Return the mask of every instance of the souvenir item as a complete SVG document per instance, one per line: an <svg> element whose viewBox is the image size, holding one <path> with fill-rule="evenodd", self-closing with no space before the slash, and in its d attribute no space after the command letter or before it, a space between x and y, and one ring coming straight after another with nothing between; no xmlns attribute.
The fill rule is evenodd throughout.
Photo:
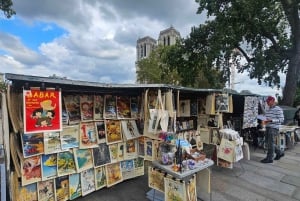
<svg viewBox="0 0 300 201"><path fill-rule="evenodd" d="M124 155L125 149L124 151L125 147L124 149L125 145L125 143L118 143L118 161L120 161L124 160L125 156Z"/></svg>
<svg viewBox="0 0 300 201"><path fill-rule="evenodd" d="M126 161L121 161L121 168L123 180L129 179L135 177L135 173L134 162L133 160L124 160Z"/></svg>
<svg viewBox="0 0 300 201"><path fill-rule="evenodd" d="M22 138L23 154L25 158L32 156L39 155L44 153L44 140L43 133L34 133L30 134L22 134Z"/></svg>
<svg viewBox="0 0 300 201"><path fill-rule="evenodd" d="M142 136L138 138L138 155L143 157L144 155L145 157L145 138L146 137Z"/></svg>
<svg viewBox="0 0 300 201"><path fill-rule="evenodd" d="M118 143L114 143L116 144L111 144L107 147L109 147L110 156L110 159L111 163L114 163L118 161Z"/></svg>
<svg viewBox="0 0 300 201"><path fill-rule="evenodd" d="M121 123L123 135L126 140L129 140L134 139L140 137L140 135L137 127L136 122L135 120L121 120Z"/></svg>
<svg viewBox="0 0 300 201"><path fill-rule="evenodd" d="M117 116L119 119L130 118L131 118L131 112L130 97L126 96L118 96L117 99Z"/></svg>
<svg viewBox="0 0 300 201"><path fill-rule="evenodd" d="M81 122L80 125L80 139L79 148L82 149L97 147L98 145L97 141L97 137L95 123L93 122Z"/></svg>
<svg viewBox="0 0 300 201"><path fill-rule="evenodd" d="M119 120L107 120L105 121L106 131L106 140L107 144L117 143L118 142L122 142L123 139L121 129L121 124Z"/></svg>
<svg viewBox="0 0 300 201"><path fill-rule="evenodd" d="M63 176L62 176L55 178L56 194L56 200L59 201L65 201L69 199L69 176L67 175Z"/></svg>
<svg viewBox="0 0 300 201"><path fill-rule="evenodd" d="M102 188L106 187L106 182L107 184L106 177L106 172L105 168L106 169L104 165L103 166L97 167L95 169L95 186L96 190L98 190Z"/></svg>
<svg viewBox="0 0 300 201"><path fill-rule="evenodd" d="M63 96L65 107L68 114L69 120L69 124L77 124L79 123L81 119L80 108L80 96L78 95L67 95Z"/></svg>
<svg viewBox="0 0 300 201"><path fill-rule="evenodd" d="M74 149L74 153L75 161L77 172L82 172L82 171L93 167L94 166L93 164L92 149Z"/></svg>
<svg viewBox="0 0 300 201"><path fill-rule="evenodd" d="M69 126L65 126L60 134L61 146L62 150L66 150L71 148L75 148L79 147L79 134L80 132L79 125L73 125Z"/></svg>
<svg viewBox="0 0 300 201"><path fill-rule="evenodd" d="M248 128L257 127L258 106L258 102L259 102L257 97L251 96L246 96L245 99L244 104L243 121L242 121L243 123L242 128L244 129Z"/></svg>
<svg viewBox="0 0 300 201"><path fill-rule="evenodd" d="M165 200L174 200L183 201L187 201L186 190L186 186L185 181L183 181L166 177L164 179L164 190Z"/></svg>
<svg viewBox="0 0 300 201"><path fill-rule="evenodd" d="M91 193L95 191L95 177L94 168L90 168L85 170L80 173L81 177L82 196L84 196Z"/></svg>
<svg viewBox="0 0 300 201"><path fill-rule="evenodd" d="M104 107L104 118L107 119L116 119L117 117L117 110L116 106L117 108L116 101L116 96L110 95L105 95L104 104L105 104Z"/></svg>
<svg viewBox="0 0 300 201"><path fill-rule="evenodd" d="M104 103L104 96L100 95L94 95L94 112L93 117L94 115L94 120L101 120L103 119Z"/></svg>
<svg viewBox="0 0 300 201"><path fill-rule="evenodd" d="M75 174L70 174L69 177L69 194L70 200L74 200L74 199L79 197L82 196L81 182L80 177L80 173L73 173Z"/></svg>
<svg viewBox="0 0 300 201"><path fill-rule="evenodd" d="M106 143L102 143L98 145L98 147L92 149L93 153L93 157L94 167L102 166L103 165L111 162L110 157L110 152L107 144Z"/></svg>
<svg viewBox="0 0 300 201"><path fill-rule="evenodd" d="M22 186L41 181L41 157L39 156L31 156L33 157L26 158L21 162L22 182Z"/></svg>
<svg viewBox="0 0 300 201"><path fill-rule="evenodd" d="M137 140L126 140L128 141L124 142L125 148L124 153L124 157L127 161L127 159L132 159L137 157Z"/></svg>
<svg viewBox="0 0 300 201"><path fill-rule="evenodd" d="M61 152L57 154L57 170L58 176L61 176L76 173L76 169L74 157L73 150L69 150L67 151Z"/></svg>
<svg viewBox="0 0 300 201"><path fill-rule="evenodd" d="M217 94L215 97L215 110L218 112L216 113L223 112L229 112L229 99L228 94Z"/></svg>
<svg viewBox="0 0 300 201"><path fill-rule="evenodd" d="M222 138L220 146L218 152L218 158L220 158L229 162L233 162L234 160L234 152L236 144L235 141L231 141L227 139L223 138Z"/></svg>
<svg viewBox="0 0 300 201"><path fill-rule="evenodd" d="M80 106L81 120L84 121L90 121L94 119L93 115L94 113L93 104L93 100L94 96L92 95L80 95Z"/></svg>
<svg viewBox="0 0 300 201"><path fill-rule="evenodd" d="M107 185L108 187L112 186L123 181L122 173L121 171L120 162L115 163L107 164L106 167Z"/></svg>
<svg viewBox="0 0 300 201"><path fill-rule="evenodd" d="M162 192L164 192L165 188L164 181L165 174L162 172L157 170L152 167L148 167L148 185L149 187L159 191Z"/></svg>
<svg viewBox="0 0 300 201"><path fill-rule="evenodd" d="M61 92L56 90L52 89L41 90L36 88L37 89L25 90L23 92L23 96L24 110L23 114L24 124L24 133L51 132L58 131L62 131L62 121L61 108L62 110L61 101Z"/></svg>
<svg viewBox="0 0 300 201"><path fill-rule="evenodd" d="M17 201L35 201L39 200L38 198L37 187L37 183L33 183L24 186L20 185L18 185L18 191L15 196Z"/></svg>
<svg viewBox="0 0 300 201"><path fill-rule="evenodd" d="M144 165L144 158L140 157L133 159L134 161L134 166L135 170L134 172L136 177L144 175L145 170Z"/></svg>
<svg viewBox="0 0 300 201"><path fill-rule="evenodd" d="M57 154L55 153L53 154L43 154L42 157L41 168L42 166L42 179L43 181L55 178L57 175Z"/></svg>
<svg viewBox="0 0 300 201"><path fill-rule="evenodd" d="M96 121L95 123L97 136L98 144L106 142L106 136L105 125L104 121Z"/></svg>
<svg viewBox="0 0 300 201"><path fill-rule="evenodd" d="M41 201L54 201L55 199L55 180L53 179L49 179L51 180L42 181L38 182L37 185L38 200Z"/></svg>
<svg viewBox="0 0 300 201"><path fill-rule="evenodd" d="M197 201L197 197L196 182L196 178L194 175L186 184L186 189L187 201Z"/></svg>
<svg viewBox="0 0 300 201"><path fill-rule="evenodd" d="M130 100L130 106L131 114L131 118L136 119L140 117L139 112L139 104L140 98L136 96L135 97L131 97Z"/></svg>
<svg viewBox="0 0 300 201"><path fill-rule="evenodd" d="M62 151L61 147L60 132L45 132L44 135L44 153L47 154L55 153L60 152Z"/></svg>
<svg viewBox="0 0 300 201"><path fill-rule="evenodd" d="M178 115L181 117L187 117L191 116L191 113L190 108L191 110L190 100L180 100L179 102Z"/></svg>

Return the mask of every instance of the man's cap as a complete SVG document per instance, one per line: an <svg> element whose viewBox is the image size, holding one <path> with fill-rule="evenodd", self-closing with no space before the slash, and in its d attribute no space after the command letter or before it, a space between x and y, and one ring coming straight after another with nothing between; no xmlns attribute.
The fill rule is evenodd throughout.
<svg viewBox="0 0 300 201"><path fill-rule="evenodd" d="M270 96L268 96L266 100L266 102L274 101L276 99L274 97Z"/></svg>

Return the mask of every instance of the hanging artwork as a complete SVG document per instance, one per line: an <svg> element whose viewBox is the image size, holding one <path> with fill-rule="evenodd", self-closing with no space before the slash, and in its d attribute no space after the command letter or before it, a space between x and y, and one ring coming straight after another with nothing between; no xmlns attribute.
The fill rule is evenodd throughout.
<svg viewBox="0 0 300 201"><path fill-rule="evenodd" d="M139 116L139 102L140 100L138 96L133 96L135 97L131 97L130 100L130 106L131 114L131 118L135 119L139 118L140 114Z"/></svg>
<svg viewBox="0 0 300 201"><path fill-rule="evenodd" d="M137 140L126 140L128 141L124 142L125 147L124 152L124 157L127 161L127 159L132 159L137 157Z"/></svg>
<svg viewBox="0 0 300 201"><path fill-rule="evenodd" d="M124 160L124 156L125 158L124 154L125 150L124 151L125 147L124 149L125 145L125 143L118 143L118 161L120 161Z"/></svg>
<svg viewBox="0 0 300 201"><path fill-rule="evenodd" d="M80 95L80 106L81 120L84 121L90 121L94 119L93 114L94 114L93 103L94 96L92 95Z"/></svg>
<svg viewBox="0 0 300 201"><path fill-rule="evenodd" d="M107 119L116 119L117 117L117 110L116 106L117 108L116 101L116 96L112 95L105 95L104 100L104 118Z"/></svg>
<svg viewBox="0 0 300 201"><path fill-rule="evenodd" d="M193 176L186 184L187 197L187 201L197 201L197 197L196 182L196 176Z"/></svg>
<svg viewBox="0 0 300 201"><path fill-rule="evenodd" d="M145 157L145 138L146 137L142 136L138 138L138 155L143 157L144 155Z"/></svg>
<svg viewBox="0 0 300 201"><path fill-rule="evenodd" d="M39 156L31 156L33 157L26 158L22 161L21 162L22 183L22 186L41 181L41 157Z"/></svg>
<svg viewBox="0 0 300 201"><path fill-rule="evenodd" d="M95 123L93 122L81 122L80 125L80 139L79 148L82 149L97 147L98 145L97 141L97 137Z"/></svg>
<svg viewBox="0 0 300 201"><path fill-rule="evenodd" d="M95 185L96 183L95 187L97 191L98 190L102 188L106 187L106 182L107 184L106 177L106 172L105 168L106 170L105 166L99 166L101 167L96 167L95 170Z"/></svg>
<svg viewBox="0 0 300 201"><path fill-rule="evenodd" d="M121 129L121 124L119 120L107 120L105 121L106 133L106 140L107 144L117 143L118 142L122 142L123 139Z"/></svg>
<svg viewBox="0 0 300 201"><path fill-rule="evenodd" d="M95 122L97 137L98 144L106 142L106 136L105 125L104 121L95 121Z"/></svg>
<svg viewBox="0 0 300 201"><path fill-rule="evenodd" d="M59 201L65 201L69 199L69 177L70 176L67 175L63 176L55 178L56 194L56 200Z"/></svg>
<svg viewBox="0 0 300 201"><path fill-rule="evenodd" d="M39 155L44 153L44 140L43 133L38 133L24 134L23 132L22 136L22 140L23 154L25 158L32 156Z"/></svg>
<svg viewBox="0 0 300 201"><path fill-rule="evenodd" d="M61 152L57 154L57 170L58 176L62 176L70 174L76 173L76 169L74 157L73 150L69 150L67 151Z"/></svg>
<svg viewBox="0 0 300 201"><path fill-rule="evenodd" d="M47 154L55 153L60 152L62 151L61 147L60 132L45 132L44 135L44 153Z"/></svg>
<svg viewBox="0 0 300 201"><path fill-rule="evenodd" d="M42 157L41 168L42 166L42 180L44 181L46 180L55 178L57 175L57 154L55 153L53 154L43 154Z"/></svg>
<svg viewBox="0 0 300 201"><path fill-rule="evenodd" d="M110 159L111 163L114 163L118 161L118 143L114 143L116 144L111 144L109 145Z"/></svg>
<svg viewBox="0 0 300 201"><path fill-rule="evenodd" d="M132 160L134 160L134 164L135 172L134 170L135 176L136 177L144 175L145 171L144 163L144 159L145 158L139 157Z"/></svg>
<svg viewBox="0 0 300 201"><path fill-rule="evenodd" d="M121 171L120 162L115 163L107 164L106 168L107 184L108 187L112 186L123 181L122 173Z"/></svg>
<svg viewBox="0 0 300 201"><path fill-rule="evenodd" d="M135 177L134 161L132 160L123 160L125 161L121 161L121 168L123 180L129 179Z"/></svg>
<svg viewBox="0 0 300 201"><path fill-rule="evenodd" d="M165 173L162 172L157 170L152 167L148 167L148 185L149 187L159 191L162 192L164 192L165 189L164 182Z"/></svg>
<svg viewBox="0 0 300 201"><path fill-rule="evenodd" d="M74 199L79 197L82 196L81 182L80 177L80 173L73 173L75 174L70 174L69 177L69 196L70 200L74 200Z"/></svg>
<svg viewBox="0 0 300 201"><path fill-rule="evenodd" d="M38 182L37 185L38 200L41 201L48 201L55 200L55 180L53 179L49 179L51 180L42 181Z"/></svg>
<svg viewBox="0 0 300 201"><path fill-rule="evenodd" d="M68 114L69 119L69 123L70 125L74 124L78 124L79 123L81 119L80 108L80 96L78 95L67 95L63 96L65 107Z"/></svg>
<svg viewBox="0 0 300 201"><path fill-rule="evenodd" d="M229 98L228 94L216 94L215 99L215 109L217 113L222 112L229 112Z"/></svg>
<svg viewBox="0 0 300 201"><path fill-rule="evenodd" d="M186 190L186 186L184 181L171 178L165 177L164 180L164 184L165 192L164 190L165 200L172 201L170 200L183 201L187 201Z"/></svg>
<svg viewBox="0 0 300 201"><path fill-rule="evenodd" d="M145 138L145 160L148 160L153 161L154 155L154 151L153 140L149 138Z"/></svg>
<svg viewBox="0 0 300 201"><path fill-rule="evenodd" d="M79 147L79 134L80 132L79 125L72 125L70 126L64 126L62 132L60 133L61 145L62 150L66 150L71 148L75 148Z"/></svg>
<svg viewBox="0 0 300 201"><path fill-rule="evenodd" d="M38 201L37 184L38 183L33 183L28 185L22 186L21 184L19 185L18 186L17 192L15 196L17 201Z"/></svg>
<svg viewBox="0 0 300 201"><path fill-rule="evenodd" d="M92 149L74 149L74 155L75 161L77 172L80 172L88 169L93 167L93 160L92 153Z"/></svg>
<svg viewBox="0 0 300 201"><path fill-rule="evenodd" d="M130 118L131 118L131 112L130 97L126 96L118 96L117 99L117 116L119 119Z"/></svg>
<svg viewBox="0 0 300 201"><path fill-rule="evenodd" d="M178 109L179 113L178 113L180 117L187 117L191 116L191 109L190 100L180 100L179 103Z"/></svg>
<svg viewBox="0 0 300 201"><path fill-rule="evenodd" d="M103 119L104 103L104 96L100 95L94 95L94 112L93 117L94 115L94 120L101 120Z"/></svg>
<svg viewBox="0 0 300 201"><path fill-rule="evenodd" d="M24 123L24 133L33 133L49 131L62 131L62 121L61 108L62 110L61 101L61 92L56 90L52 89L41 90L37 88L33 89L23 91L23 97L24 109L23 113Z"/></svg>
<svg viewBox="0 0 300 201"><path fill-rule="evenodd" d="M243 122L242 128L244 129L248 128L257 127L257 123L258 109L259 102L257 97L247 96L245 98L244 105Z"/></svg>
<svg viewBox="0 0 300 201"><path fill-rule="evenodd" d="M126 140L129 140L137 138L141 136L139 133L136 123L136 121L134 120L122 120L121 123L123 135Z"/></svg>
<svg viewBox="0 0 300 201"><path fill-rule="evenodd" d="M81 177L82 196L84 196L91 193L95 191L95 177L94 168L90 168L85 170L80 173Z"/></svg>
<svg viewBox="0 0 300 201"><path fill-rule="evenodd" d="M101 166L103 165L111 162L110 158L110 154L108 146L106 143L102 143L98 145L98 147L92 149L93 153L94 168L95 167Z"/></svg>

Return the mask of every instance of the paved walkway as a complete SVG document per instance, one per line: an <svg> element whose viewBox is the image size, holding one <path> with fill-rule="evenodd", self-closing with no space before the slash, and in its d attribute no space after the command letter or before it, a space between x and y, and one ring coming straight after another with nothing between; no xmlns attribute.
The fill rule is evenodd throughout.
<svg viewBox="0 0 300 201"><path fill-rule="evenodd" d="M244 160L240 163L236 163L233 169L226 169L215 166L212 169L212 200L215 201L293 201L300 200L300 142L292 149L285 151L285 156L272 164L263 164L259 162L266 155L263 150L259 149L255 150L251 150L251 160ZM110 188L103 189L81 198L77 199L79 201L94 201L98 200L105 201L147 201L146 194L149 190L147 182L147 175L145 175L140 177L125 181ZM207 195L203 195L204 200L209 200Z"/></svg>

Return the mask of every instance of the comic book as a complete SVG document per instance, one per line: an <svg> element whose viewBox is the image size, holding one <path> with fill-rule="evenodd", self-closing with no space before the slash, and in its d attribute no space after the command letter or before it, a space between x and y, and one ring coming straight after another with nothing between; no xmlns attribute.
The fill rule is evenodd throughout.
<svg viewBox="0 0 300 201"><path fill-rule="evenodd" d="M24 134L23 132L22 137L22 143L24 159L25 158L32 156L39 155L44 153L44 140L43 133L38 133Z"/></svg>

